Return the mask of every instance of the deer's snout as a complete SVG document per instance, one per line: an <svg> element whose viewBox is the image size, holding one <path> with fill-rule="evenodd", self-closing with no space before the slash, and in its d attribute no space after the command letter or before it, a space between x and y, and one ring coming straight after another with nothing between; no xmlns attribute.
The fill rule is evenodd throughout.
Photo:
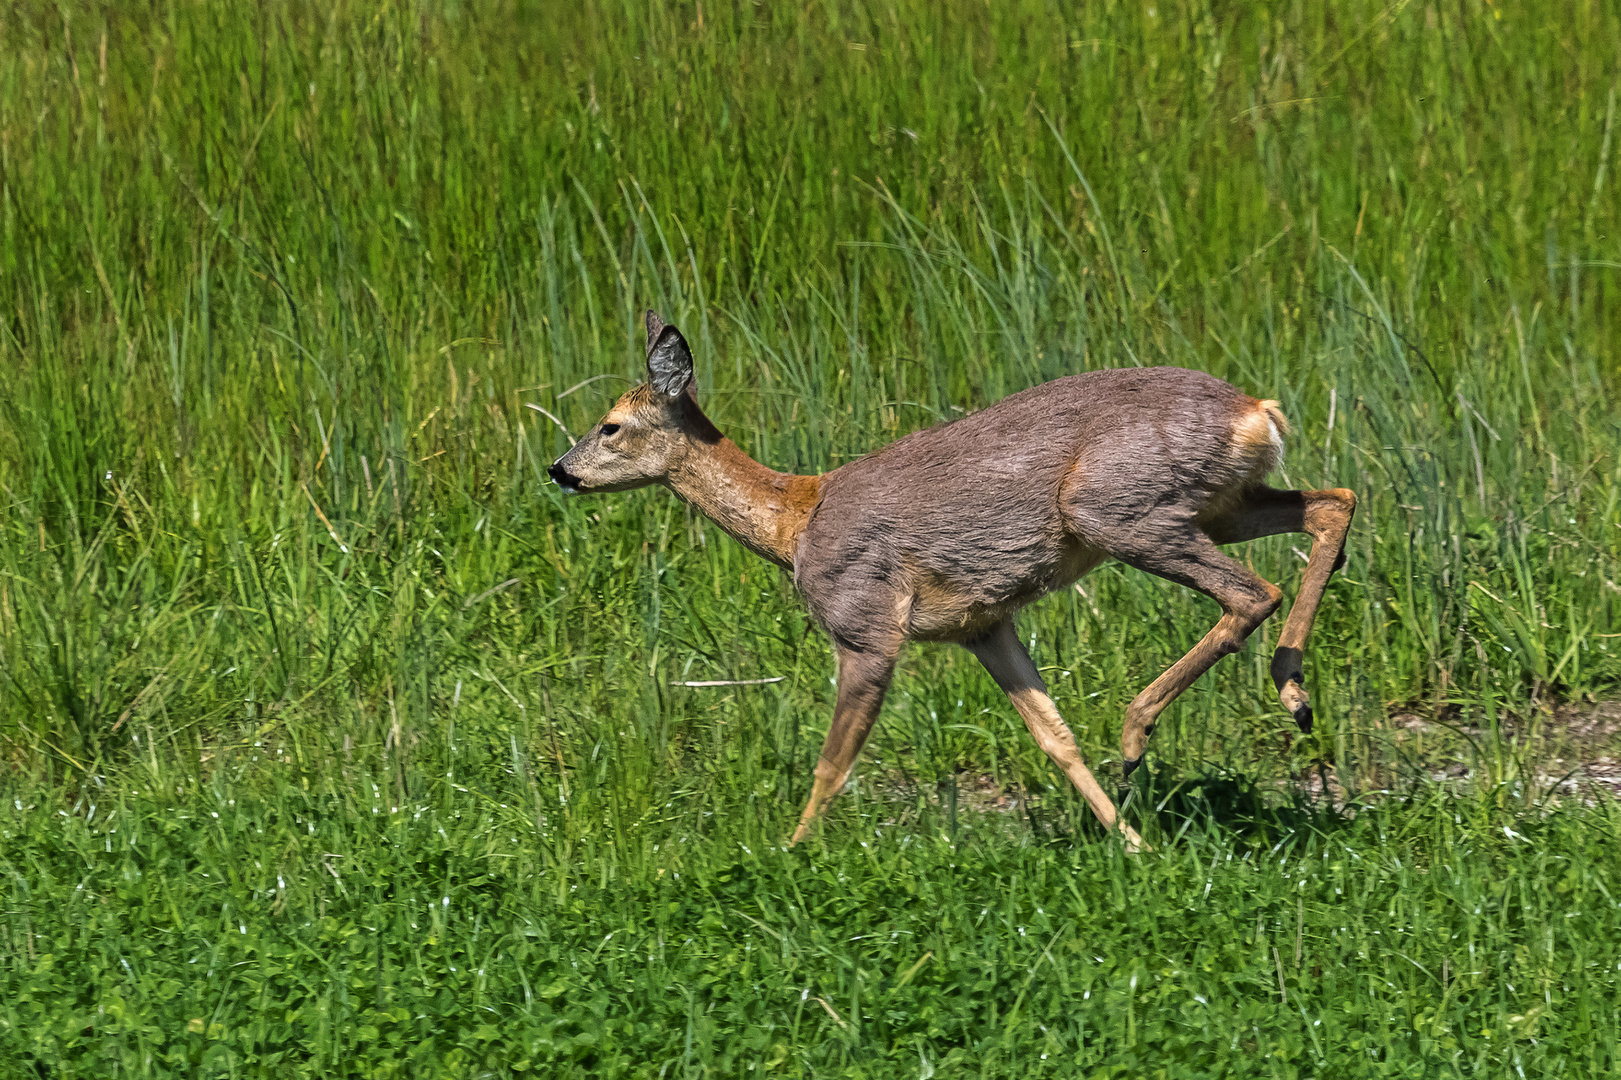
<svg viewBox="0 0 1621 1080"><path fill-rule="evenodd" d="M562 464L561 458L549 468L549 475L558 486L569 492L579 491L581 485L579 478L569 472Z"/></svg>

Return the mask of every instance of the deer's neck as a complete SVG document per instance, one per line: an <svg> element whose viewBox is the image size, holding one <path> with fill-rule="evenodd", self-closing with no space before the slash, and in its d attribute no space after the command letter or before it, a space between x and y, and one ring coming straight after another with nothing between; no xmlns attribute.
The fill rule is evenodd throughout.
<svg viewBox="0 0 1621 1080"><path fill-rule="evenodd" d="M668 487L749 549L791 571L793 567L795 547L819 495L820 477L779 473L755 461L730 440L720 436L719 441L696 443L665 480Z"/></svg>

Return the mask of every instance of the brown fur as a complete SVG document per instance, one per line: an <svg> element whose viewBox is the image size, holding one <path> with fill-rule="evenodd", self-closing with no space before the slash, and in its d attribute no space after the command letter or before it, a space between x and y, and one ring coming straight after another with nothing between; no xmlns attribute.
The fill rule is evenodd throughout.
<svg viewBox="0 0 1621 1080"><path fill-rule="evenodd" d="M1225 613L1203 641L1144 690L1128 709L1122 740L1128 771L1139 761L1158 713L1221 656L1232 652L1281 603L1281 591L1217 550L1217 545L1283 531L1305 531L1315 538L1302 589L1273 662L1283 702L1308 731L1312 714L1301 685L1300 652L1328 577L1339 561L1356 499L1349 491L1281 492L1264 486L1264 476L1276 465L1288 425L1276 401L1260 401L1207 374L1176 368L1124 369L1073 375L1023 391L973 415L913 434L820 477L780 474L755 462L708 423L691 392L691 356L679 333L649 313L649 383L630 391L551 471L560 484L589 492L661 483L705 513L748 548L790 570L810 611L832 636L841 662L838 704L797 839L846 779L881 703L899 649L905 640L961 642L984 661L1042 744L1110 827L1117 815L1087 769L1011 628L1014 612L1111 558L1202 591L1219 602Z"/></svg>

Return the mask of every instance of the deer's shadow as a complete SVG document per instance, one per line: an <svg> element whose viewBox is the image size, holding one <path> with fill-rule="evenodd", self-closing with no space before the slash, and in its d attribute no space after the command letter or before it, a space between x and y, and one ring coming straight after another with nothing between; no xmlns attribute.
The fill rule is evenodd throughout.
<svg viewBox="0 0 1621 1080"><path fill-rule="evenodd" d="M1300 781L1279 783L1272 776L1263 779L1240 772L1219 770L1191 773L1149 766L1139 771L1119 801L1122 816L1157 847L1175 843L1185 835L1219 833L1250 844L1272 844L1295 834L1329 835L1349 829L1362 806L1353 800L1327 797L1322 790ZM1057 841L1069 839L1094 841L1103 837L1103 829L1089 813L1064 813L1032 804L1028 809L1029 826Z"/></svg>

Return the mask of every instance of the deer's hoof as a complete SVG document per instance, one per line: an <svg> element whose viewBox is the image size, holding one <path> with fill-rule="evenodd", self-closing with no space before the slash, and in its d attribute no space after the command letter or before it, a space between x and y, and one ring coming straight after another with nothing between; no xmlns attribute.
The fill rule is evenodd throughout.
<svg viewBox="0 0 1621 1080"><path fill-rule="evenodd" d="M1301 732L1309 735L1313 729L1314 714L1310 704L1302 704L1294 713L1294 719Z"/></svg>
<svg viewBox="0 0 1621 1080"><path fill-rule="evenodd" d="M1309 702L1309 697L1297 677L1293 677L1281 684L1279 694L1282 704L1289 711L1302 732L1308 734L1312 731L1313 711Z"/></svg>

